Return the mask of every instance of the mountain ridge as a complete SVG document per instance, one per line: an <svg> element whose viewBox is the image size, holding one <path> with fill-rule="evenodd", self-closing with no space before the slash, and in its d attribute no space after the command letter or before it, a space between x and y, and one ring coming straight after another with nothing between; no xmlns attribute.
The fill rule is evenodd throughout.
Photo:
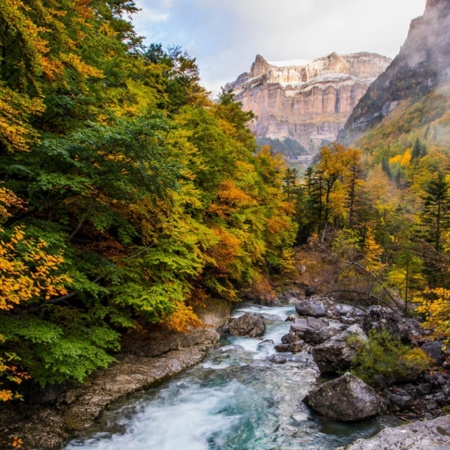
<svg viewBox="0 0 450 450"><path fill-rule="evenodd" d="M296 140L313 155L324 142L334 141L357 102L361 98L375 78L390 64L391 59L374 53L361 52L352 54L342 54L332 53L303 65L278 66L277 63L269 63L262 55L257 55L249 71L242 74L232 83L226 84L226 89L234 93L236 99L242 103L243 109L253 111L257 117L250 125L257 138L283 140L288 138Z"/></svg>

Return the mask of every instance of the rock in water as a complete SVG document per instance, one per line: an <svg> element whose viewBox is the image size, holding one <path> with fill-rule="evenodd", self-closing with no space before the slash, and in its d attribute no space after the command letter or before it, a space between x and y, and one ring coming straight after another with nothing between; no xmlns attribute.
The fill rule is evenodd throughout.
<svg viewBox="0 0 450 450"><path fill-rule="evenodd" d="M393 428L387 428L382 431L371 439L360 439L351 445L346 447L345 450L392 450L398 449L405 450L450 450L450 416L444 416L430 421L416 422L404 426ZM341 446L338 450L344 450Z"/></svg>
<svg viewBox="0 0 450 450"><path fill-rule="evenodd" d="M346 422L356 421L366 419L379 414L380 410L380 399L374 390L360 379L349 373L347 373L338 378L325 383L312 389L308 395L307 400L308 405L315 411L324 416L331 419Z"/></svg>
<svg viewBox="0 0 450 450"><path fill-rule="evenodd" d="M245 313L244 315L238 318L233 320L229 326L229 333L234 336L245 336L254 338L261 337L265 332L265 324L263 320L259 317L253 314L249 313Z"/></svg>
<svg viewBox="0 0 450 450"><path fill-rule="evenodd" d="M296 312L301 316L307 316L316 318L325 316L326 311L325 306L323 302L319 300L314 300L307 300L299 301L296 305Z"/></svg>

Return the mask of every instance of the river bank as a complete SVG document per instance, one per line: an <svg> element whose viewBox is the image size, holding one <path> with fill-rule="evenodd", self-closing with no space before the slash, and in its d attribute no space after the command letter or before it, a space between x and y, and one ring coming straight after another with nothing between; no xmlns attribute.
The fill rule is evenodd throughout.
<svg viewBox="0 0 450 450"><path fill-rule="evenodd" d="M315 361L320 342L336 335L334 326L321 326L320 330L310 329L310 319L300 317L330 315L330 321L338 319L342 329L362 320L362 311L321 296L304 297L312 290L304 283L298 283L283 290L280 295L283 305L268 307L241 304L233 314L234 319L250 312L256 314L268 325L265 335L259 338L231 336L219 344L220 335L217 330L227 324L231 313L230 305L223 301L213 301L197 312L205 324L205 329L186 334L169 332L156 326L126 336L116 362L107 369L95 372L84 385L74 386L47 400L47 404L22 404L0 412L1 437L11 439L18 435L23 441L22 449L60 449L71 439L76 439L69 449L116 449L141 450L138 444L134 447L123 441L117 446L95 446L102 441L95 433L106 434L111 441L133 432L137 405L149 396L151 416L148 420L157 423L160 414L176 427L187 427L184 422L178 422L172 417L184 414L198 416L197 432L193 438L189 427L183 439L192 443L191 449L269 449L271 440L289 448L330 449L349 444L359 438L367 438L389 425L399 423L393 417L383 416L364 422L345 424L322 418L313 413L302 401L320 377L320 360ZM437 409L436 392L450 384L441 375L432 374L418 385L387 386L384 405L391 402L394 407L384 409L383 414L396 414L411 419L435 417ZM160 423L160 440L146 448L174 449L172 437L165 434L164 424ZM168 406L164 395L177 398L179 387L176 383L189 386L189 396L180 398ZM308 341L294 348L292 343L284 343L287 335ZM209 436L205 447L196 447L196 435ZM420 393L423 406L414 411L414 397ZM379 322L394 323L387 316L375 318ZM190 394L200 402L199 410L189 399ZM212 429L204 428L204 421L217 423ZM229 403L229 396L242 399L242 403ZM123 423L123 411L124 407L131 422ZM144 429L145 443L151 439ZM252 447L254 440L261 447ZM194 382L206 378L208 382Z"/></svg>
<svg viewBox="0 0 450 450"><path fill-rule="evenodd" d="M124 340L121 354L116 355L116 362L106 369L95 371L83 385L72 385L60 394L49 398L39 395L39 399L29 398L27 402L10 405L0 410L0 435L3 442L12 442L17 436L22 442L22 449L59 449L70 439L89 429L104 409L118 401L134 393L158 384L197 364L204 359L208 350L216 345L220 338L216 329L226 324L230 316L231 308L227 301L214 300L196 311L206 327L187 333L174 333L158 327L151 327L138 333L130 333ZM34 404L37 399L40 404Z"/></svg>

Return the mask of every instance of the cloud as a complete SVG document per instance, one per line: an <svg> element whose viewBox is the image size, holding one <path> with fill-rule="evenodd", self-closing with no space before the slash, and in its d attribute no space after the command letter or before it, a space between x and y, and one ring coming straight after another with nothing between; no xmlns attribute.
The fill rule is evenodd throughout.
<svg viewBox="0 0 450 450"><path fill-rule="evenodd" d="M312 59L326 55L334 51L344 53L371 51L393 57L397 54L406 37L410 21L423 12L426 0L340 0L230 0L139 0L138 4L143 10L135 19L137 32L148 37L148 42L160 42L165 45L180 45L197 59L203 81L208 88L217 90L219 86L233 80L241 73L247 70L258 53L269 60Z"/></svg>

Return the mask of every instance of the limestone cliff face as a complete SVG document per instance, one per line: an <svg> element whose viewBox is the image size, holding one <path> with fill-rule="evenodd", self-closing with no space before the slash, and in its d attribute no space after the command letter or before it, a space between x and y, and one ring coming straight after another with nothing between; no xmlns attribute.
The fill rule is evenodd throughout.
<svg viewBox="0 0 450 450"><path fill-rule="evenodd" d="M233 90L237 100L241 101L245 110L252 110L257 116L251 126L257 137L279 139L292 138L312 151L325 140L334 141L354 107L376 77L386 69L390 63L390 59L376 54L364 53L341 55L334 53L325 57L317 59L309 63L293 65L270 63L258 54L249 72L240 75L234 83L230 83L227 88Z"/></svg>
<svg viewBox="0 0 450 450"><path fill-rule="evenodd" d="M414 102L434 91L439 85L450 81L450 0L427 0L425 12L423 16L412 21L407 39L399 54L383 74L373 83L357 105L346 123L345 128L339 136L340 142L351 143L367 130L371 129L392 113L401 102L405 101Z"/></svg>

